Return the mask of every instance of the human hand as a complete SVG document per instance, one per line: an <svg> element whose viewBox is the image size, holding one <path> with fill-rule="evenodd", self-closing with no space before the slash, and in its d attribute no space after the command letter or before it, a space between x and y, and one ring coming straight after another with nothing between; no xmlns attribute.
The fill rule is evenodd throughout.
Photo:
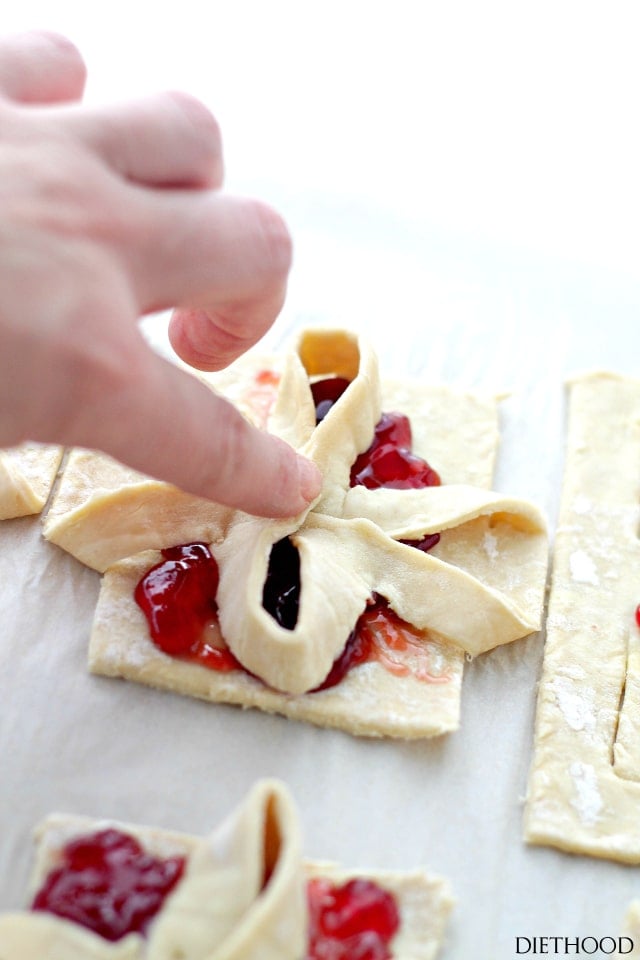
<svg viewBox="0 0 640 960"><path fill-rule="evenodd" d="M220 136L216 121L201 103L183 94L167 93L112 107L88 108L80 105L86 70L76 47L57 35L34 32L0 41L0 446L11 446L26 439L99 449L141 471L173 483L189 491L263 516L295 516L320 491L319 471L281 441L249 425L234 408L184 371L157 356L146 343L135 322L145 313L177 306L169 327L174 348L187 363L205 370L221 369L261 338L282 306L291 253L287 229L275 211L258 202L221 193L223 170Z"/></svg>

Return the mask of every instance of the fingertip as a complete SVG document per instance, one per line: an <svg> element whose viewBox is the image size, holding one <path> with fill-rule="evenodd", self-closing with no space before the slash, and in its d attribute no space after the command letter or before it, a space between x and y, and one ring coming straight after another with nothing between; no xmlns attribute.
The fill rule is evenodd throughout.
<svg viewBox="0 0 640 960"><path fill-rule="evenodd" d="M0 40L0 89L4 95L16 101L26 103L54 103L78 100L83 94L87 73L83 58L75 44L65 36L55 31L47 30L35 30L7 36Z"/></svg>

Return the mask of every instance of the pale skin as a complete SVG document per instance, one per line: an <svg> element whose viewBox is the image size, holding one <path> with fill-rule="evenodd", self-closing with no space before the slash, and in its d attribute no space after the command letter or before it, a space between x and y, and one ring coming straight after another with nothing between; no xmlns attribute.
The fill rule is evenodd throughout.
<svg viewBox="0 0 640 960"><path fill-rule="evenodd" d="M297 515L318 494L321 480L317 469L284 443L250 426L233 408L184 371L154 354L141 335L136 321L146 313L174 307L169 332L173 347L184 361L200 370L220 370L261 338L282 308L291 257L291 239L280 216L261 202L224 194L221 139L217 123L205 105L185 94L166 93L110 107L87 107L80 104L87 72L80 54L68 40L50 33L32 33L0 40L0 447L16 445L26 439L99 449L143 472L175 484L188 491L260 515L277 517Z"/></svg>

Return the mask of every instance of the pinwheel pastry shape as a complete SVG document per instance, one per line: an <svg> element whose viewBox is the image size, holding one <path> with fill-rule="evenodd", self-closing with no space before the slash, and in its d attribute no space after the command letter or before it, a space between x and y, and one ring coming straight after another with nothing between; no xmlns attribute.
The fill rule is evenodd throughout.
<svg viewBox="0 0 640 960"><path fill-rule="evenodd" d="M344 331L305 331L296 348L277 361L251 358L216 381L250 414L317 463L325 477L321 495L307 512L291 520L269 520L196 502L192 519L179 492L174 526L171 519L171 489L147 479L99 488L95 464L67 480L67 489L92 488L91 496L55 510L46 534L101 569L134 544L133 555L109 564L104 577L90 644L90 667L94 672L127 678L211 700L253 706L359 734L412 737L440 734L458 726L462 661L527 635L539 628L547 564L546 527L539 510L528 501L489 491L497 440L495 403L410 381L381 383L375 352L365 339ZM136 482L140 484L135 533L126 541ZM141 545L162 548L137 552Z"/></svg>
<svg viewBox="0 0 640 960"><path fill-rule="evenodd" d="M424 872L346 871L334 864L303 862L297 813L287 789L278 781L267 780L256 783L239 807L211 835L202 838L111 821L52 815L37 830L38 847L28 910L0 914L0 956L5 960L322 960L328 956L341 960L363 955L378 960L432 960L438 953L453 902L447 881Z"/></svg>

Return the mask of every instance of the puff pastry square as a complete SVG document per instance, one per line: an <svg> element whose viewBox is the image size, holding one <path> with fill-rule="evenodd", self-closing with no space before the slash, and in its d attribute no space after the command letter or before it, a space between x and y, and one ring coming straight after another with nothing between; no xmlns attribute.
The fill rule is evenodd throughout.
<svg viewBox="0 0 640 960"><path fill-rule="evenodd" d="M578 377L570 384L566 463L558 528L555 541L543 671L539 689L534 755L525 814L525 837L530 843L550 845L564 850L633 863L640 863L640 630L634 614L640 601L638 533L640 514L640 382L605 372Z"/></svg>
<svg viewBox="0 0 640 960"><path fill-rule="evenodd" d="M274 362L250 359L215 382L260 422L317 462L325 478L321 496L308 512L290 521L270 521L196 502L191 515L187 496L150 480L127 477L120 486L101 461L72 462L60 490L82 487L77 476L94 476L79 499L58 514L46 534L102 570L117 553L126 557L110 565L105 573L90 644L90 668L97 673L130 679L214 701L255 707L362 735L420 737L446 733L458 726L460 687L464 659L539 629L547 560L545 524L538 510L528 502L489 491L498 439L495 402L416 383L381 382L375 353L365 340L342 331L307 331L296 348ZM218 612L223 638L244 669L222 674L166 655L151 642L145 620L132 598L137 582L161 558L155 551L125 556L130 547L176 545L188 539L207 541L219 567ZM437 468L443 486L407 490L350 486L350 469L357 456L369 447L382 410L408 414L413 430L413 450ZM370 598L377 594L424 639L392 668L372 660L352 670L336 687L311 694L325 679ZM300 605L294 628L283 628L263 606L262 597L272 548L287 537L300 555ZM317 427L310 381L334 375L348 379L348 388ZM427 554L404 543L436 532L441 541ZM135 531L127 541L133 505L137 503Z"/></svg>
<svg viewBox="0 0 640 960"><path fill-rule="evenodd" d="M156 857L186 857L185 870L144 933L131 932L111 942L86 927L44 911L28 911L0 914L0 943L3 960L225 960L305 960L310 928L306 891L308 881L320 877L340 886L354 876L371 881L394 897L400 924L389 946L394 960L433 960L439 953L453 901L447 880L422 872L344 871L338 865L303 862L297 812L286 788L277 781L259 781L232 815L210 836L202 838L127 824L54 815L39 827L36 865L31 885L31 899L60 859L60 851L70 840L113 827L139 841L145 851Z"/></svg>

